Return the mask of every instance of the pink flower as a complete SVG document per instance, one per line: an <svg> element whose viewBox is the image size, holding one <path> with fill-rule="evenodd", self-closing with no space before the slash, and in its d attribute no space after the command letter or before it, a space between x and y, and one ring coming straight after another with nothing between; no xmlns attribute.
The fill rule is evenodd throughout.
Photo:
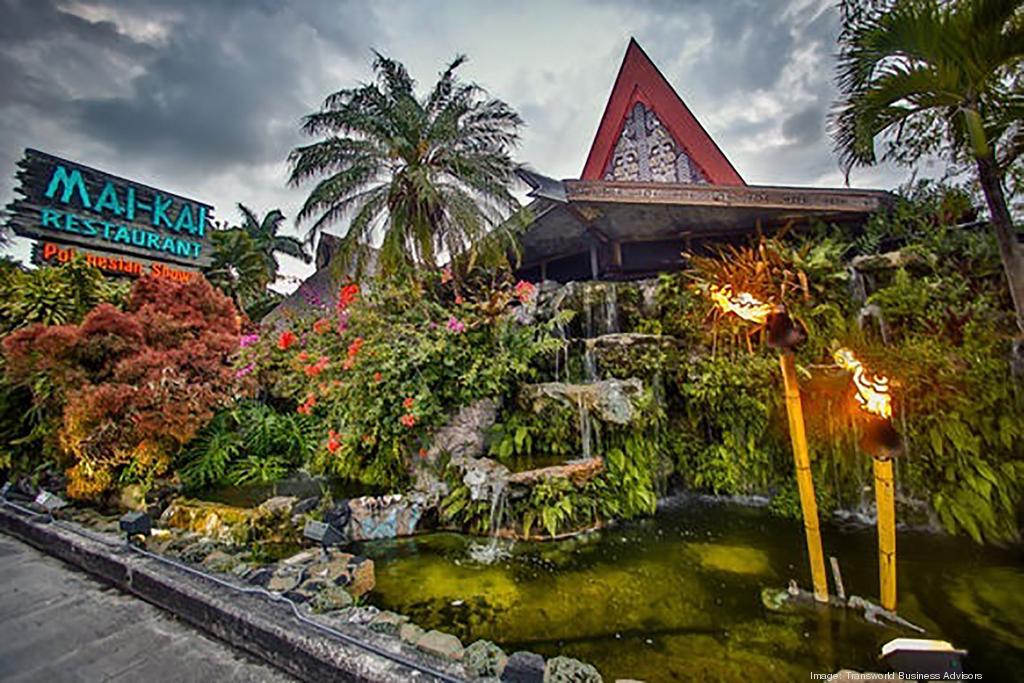
<svg viewBox="0 0 1024 683"><path fill-rule="evenodd" d="M242 348L246 348L255 344L259 341L260 337L258 334L248 334L242 336L239 341L239 346Z"/></svg>
<svg viewBox="0 0 1024 683"><path fill-rule="evenodd" d="M466 328L465 324L460 321L455 317L451 316L448 321L447 325L447 329L451 332L458 333L463 333Z"/></svg>
<svg viewBox="0 0 1024 683"><path fill-rule="evenodd" d="M411 414L406 414L401 416L399 420L401 424L408 428L412 428L416 423L416 417Z"/></svg>
<svg viewBox="0 0 1024 683"><path fill-rule="evenodd" d="M252 372L255 368L255 363L250 363L236 371L236 378L240 378L244 377Z"/></svg>

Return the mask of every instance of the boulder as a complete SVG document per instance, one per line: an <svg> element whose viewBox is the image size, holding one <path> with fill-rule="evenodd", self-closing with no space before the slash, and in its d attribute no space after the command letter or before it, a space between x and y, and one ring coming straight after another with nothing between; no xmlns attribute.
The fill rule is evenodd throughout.
<svg viewBox="0 0 1024 683"><path fill-rule="evenodd" d="M456 636L435 630L430 630L418 639L415 644L418 649L433 655L447 659L456 660L461 660L464 655L464 650L461 642Z"/></svg>
<svg viewBox="0 0 1024 683"><path fill-rule="evenodd" d="M625 380L611 379L585 384L571 384L560 382L550 382L523 386L523 397L531 401L536 412L542 412L545 400L557 400L574 407L580 407L604 422L621 425L630 424L637 416L634 401L643 393L643 383L638 378L630 378Z"/></svg>
<svg viewBox="0 0 1024 683"><path fill-rule="evenodd" d="M592 479L604 471L604 461L600 456L594 458L574 460L565 464L514 473L508 477L508 483L529 486L539 483L548 479L560 477L568 479L575 484L580 485Z"/></svg>
<svg viewBox="0 0 1024 683"><path fill-rule="evenodd" d="M348 500L349 518L346 532L349 540L356 541L394 538L413 534L426 506L421 498L415 494L407 495L397 494L377 497L364 497Z"/></svg>
<svg viewBox="0 0 1024 683"><path fill-rule="evenodd" d="M306 593L314 593L320 586L335 585L345 588L348 593L357 597L369 592L375 585L374 562L366 558L332 549L325 554L321 551L305 551L283 561L273 575L284 577L298 576L301 587Z"/></svg>
<svg viewBox="0 0 1024 683"><path fill-rule="evenodd" d="M250 519L253 513L251 509L235 507L212 502L183 499L177 499L170 504L161 516L160 521L162 526L194 532L219 541L229 543L243 543L248 539Z"/></svg>
<svg viewBox="0 0 1024 683"><path fill-rule="evenodd" d="M327 586L315 594L311 601L311 606L314 612L320 614L340 610L348 607L353 604L353 598L345 589L339 586Z"/></svg>
<svg viewBox="0 0 1024 683"><path fill-rule="evenodd" d="M558 656L548 661L544 672L543 683L603 683L603 679L595 667L568 657Z"/></svg>
<svg viewBox="0 0 1024 683"><path fill-rule="evenodd" d="M545 663L543 657L534 653L521 651L511 655L508 659L500 677L501 683L544 683Z"/></svg>
<svg viewBox="0 0 1024 683"><path fill-rule="evenodd" d="M499 677L503 671L508 660L507 656L499 646L487 640L477 640L465 649L463 663L466 671L471 677L480 678Z"/></svg>
<svg viewBox="0 0 1024 683"><path fill-rule="evenodd" d="M202 562L203 567L215 572L228 573L232 572L240 562L238 558L220 549L215 549L204 558Z"/></svg>
<svg viewBox="0 0 1024 683"><path fill-rule="evenodd" d="M415 644L425 633L424 629L411 622L400 624L397 635L400 639L411 644Z"/></svg>
<svg viewBox="0 0 1024 683"><path fill-rule="evenodd" d="M374 631L388 635L398 635L401 626L409 621L409 617L386 610L378 613L370 623L369 628Z"/></svg>

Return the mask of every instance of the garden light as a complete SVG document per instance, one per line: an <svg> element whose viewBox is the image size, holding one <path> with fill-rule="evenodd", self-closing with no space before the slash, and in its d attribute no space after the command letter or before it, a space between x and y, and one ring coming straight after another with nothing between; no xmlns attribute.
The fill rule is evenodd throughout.
<svg viewBox="0 0 1024 683"><path fill-rule="evenodd" d="M313 520L308 520L304 528L303 533L305 538L319 544L325 550L330 546L339 544L345 540L341 531L331 524L326 523Z"/></svg>
<svg viewBox="0 0 1024 683"><path fill-rule="evenodd" d="M152 530L152 521L147 513L139 511L132 511L122 516L119 521L119 529L130 539L136 536L149 536Z"/></svg>
<svg viewBox="0 0 1024 683"><path fill-rule="evenodd" d="M875 483L879 556L880 600L885 610L896 611L896 558L894 484L892 458L902 452L902 441L891 423L892 409L888 378L880 375L869 376L864 367L850 349L842 348L833 353L836 363L853 374L853 383L856 390L855 397L861 410L867 414L867 422L861 446L872 458Z"/></svg>
<svg viewBox="0 0 1024 683"><path fill-rule="evenodd" d="M52 513L57 510L66 506L66 502L56 495L44 490L40 490L39 494L34 498L34 503L45 509L48 513Z"/></svg>
<svg viewBox="0 0 1024 683"><path fill-rule="evenodd" d="M784 306L765 303L745 291L735 295L730 284L720 288L712 285L709 295L723 313L733 313L745 320L758 324L767 324L768 342L771 347L778 349L783 380L785 400L809 558L815 601L828 603L828 587L819 524L819 520L810 465L802 407L792 351L806 338L805 333L789 316Z"/></svg>

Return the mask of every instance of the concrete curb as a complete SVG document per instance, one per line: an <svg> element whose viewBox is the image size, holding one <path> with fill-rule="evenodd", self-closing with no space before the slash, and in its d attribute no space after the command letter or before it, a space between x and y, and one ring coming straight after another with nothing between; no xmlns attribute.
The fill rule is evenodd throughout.
<svg viewBox="0 0 1024 683"><path fill-rule="evenodd" d="M298 620L286 605L272 602L261 596L236 593L213 582L122 548L115 549L98 540L81 536L60 526L32 521L8 508L0 507L0 530L74 566L101 580L173 614L191 625L304 681L315 682L334 680L373 683L396 683L410 681L440 681L444 679L330 636ZM466 677L459 666L427 656L403 642L352 624L325 622L326 626L415 664L463 681ZM89 535L119 543L118 537L90 531Z"/></svg>

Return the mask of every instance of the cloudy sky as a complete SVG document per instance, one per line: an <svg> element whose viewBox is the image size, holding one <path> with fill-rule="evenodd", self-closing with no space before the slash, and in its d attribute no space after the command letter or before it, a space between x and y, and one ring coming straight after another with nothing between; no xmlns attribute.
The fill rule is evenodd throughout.
<svg viewBox="0 0 1024 683"><path fill-rule="evenodd" d="M25 147L34 147L215 205L218 219L235 219L237 201L263 212L276 207L293 217L309 188L286 188L286 154L301 141L299 118L319 107L325 95L368 79L373 48L404 62L424 88L457 52L470 56L463 73L515 107L527 122L518 159L551 176L578 177L630 36L634 35L749 183L840 186L844 183L824 131L825 115L834 97L832 78L838 17L832 2L825 0L464 1L448 0L0 0L0 207L11 199L15 164ZM851 185L890 188L904 179L904 172L885 168L855 172ZM292 260L284 269L293 276L308 274L310 268ZM28 247L19 240L8 252L27 259Z"/></svg>

